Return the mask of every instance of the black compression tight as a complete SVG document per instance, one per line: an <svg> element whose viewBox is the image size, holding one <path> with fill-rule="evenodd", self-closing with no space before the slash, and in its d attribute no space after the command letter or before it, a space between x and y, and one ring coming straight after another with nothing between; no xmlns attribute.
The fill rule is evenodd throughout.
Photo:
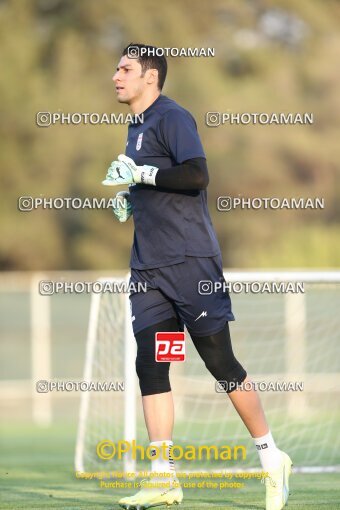
<svg viewBox="0 0 340 510"><path fill-rule="evenodd" d="M136 371L139 378L140 389L143 396L168 392L171 391L169 376L170 362L155 362L155 336L156 332L165 331L179 331L179 325L176 318L171 318L147 328L135 335L137 343ZM226 381L227 384L234 383L230 387L226 386L226 390L228 393L234 389L236 384L243 382L247 374L235 357L232 348L228 324L227 322L225 326L221 331L216 334L202 337L191 335L194 345L207 368L216 380L221 381Z"/></svg>
<svg viewBox="0 0 340 510"><path fill-rule="evenodd" d="M135 335L137 343L136 371L139 378L139 382L142 396L168 392L171 391L169 376L170 363L166 362L155 362L155 338L156 332L179 331L179 325L176 318L172 318L151 326L143 330Z"/></svg>
<svg viewBox="0 0 340 510"><path fill-rule="evenodd" d="M228 394L236 389L237 385L242 383L246 377L247 373L235 357L233 352L228 323L226 323L225 327L219 332L215 334L202 337L191 335L195 347L207 368L216 380L225 382L223 386Z"/></svg>

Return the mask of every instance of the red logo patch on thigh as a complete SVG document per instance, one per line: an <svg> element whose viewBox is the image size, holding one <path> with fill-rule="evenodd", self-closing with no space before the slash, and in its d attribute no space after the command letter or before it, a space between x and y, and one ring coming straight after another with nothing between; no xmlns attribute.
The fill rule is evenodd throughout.
<svg viewBox="0 0 340 510"><path fill-rule="evenodd" d="M185 361L185 332L157 332L155 336L155 361L160 362Z"/></svg>

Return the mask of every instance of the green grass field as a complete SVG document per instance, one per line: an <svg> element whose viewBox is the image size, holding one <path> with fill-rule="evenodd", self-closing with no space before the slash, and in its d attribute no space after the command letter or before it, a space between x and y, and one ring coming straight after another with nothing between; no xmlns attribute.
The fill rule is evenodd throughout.
<svg viewBox="0 0 340 510"><path fill-rule="evenodd" d="M73 470L73 463L75 432L69 429L65 430L57 426L47 430L30 427L17 426L1 429L1 481L0 504L1 510L34 510L50 508L66 509L120 509L116 502L122 496L134 492L120 489L100 489L98 481L77 480ZM294 474L291 479L291 496L289 502L289 510L325 509L330 510L340 509L340 474ZM258 480L246 481L244 489L202 490L187 489L181 509L190 510L212 507L216 510L229 509L259 510L264 508L264 487Z"/></svg>

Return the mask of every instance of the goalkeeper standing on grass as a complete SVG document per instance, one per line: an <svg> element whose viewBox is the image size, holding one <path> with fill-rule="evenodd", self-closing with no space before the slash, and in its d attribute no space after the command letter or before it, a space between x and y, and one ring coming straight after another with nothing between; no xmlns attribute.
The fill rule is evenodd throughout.
<svg viewBox="0 0 340 510"><path fill-rule="evenodd" d="M234 320L229 294L222 289L209 295L199 295L198 288L199 280L224 281L221 253L208 211L206 190L209 180L206 159L193 117L175 102L161 94L167 71L167 63L164 56L155 56L155 47L131 43L124 51L113 78L119 103L127 103L134 114L144 114L143 123L137 122L129 125L126 155L119 155L109 168L104 185L129 185L129 191L120 192L126 202L126 208L117 206L114 211L119 221L126 221L132 213L135 225L134 240L131 255L131 283L147 282L147 293L134 293L130 296L133 328L137 344L136 368L141 390L145 421L151 445L159 448L166 443L166 455L157 456L151 461L152 481L158 481L157 473L168 473L172 481L168 489L144 486L136 495L120 499L119 504L124 508L141 510L148 507L182 502L183 494L176 478L174 463L171 455L174 408L169 376L169 363L155 361L155 332L182 330L185 325L202 360L215 379L226 381L226 391L234 406L254 440L263 470L270 474L266 479L266 510L280 510L286 504L288 497L288 480L291 470L291 459L277 448L267 424L259 398L255 390L247 391L234 387L249 380L245 370L233 354L228 322Z"/></svg>

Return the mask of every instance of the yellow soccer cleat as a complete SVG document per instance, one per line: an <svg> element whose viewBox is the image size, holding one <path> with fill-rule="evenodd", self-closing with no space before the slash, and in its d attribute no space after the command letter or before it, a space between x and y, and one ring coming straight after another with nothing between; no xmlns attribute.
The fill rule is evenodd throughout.
<svg viewBox="0 0 340 510"><path fill-rule="evenodd" d="M183 497L183 493L178 481L176 480L172 487L155 487L155 482L149 482L146 480L142 480L141 485L142 489L133 496L123 498L118 502L120 506L127 510L142 510L161 505L165 505L169 506L173 504L181 504Z"/></svg>
<svg viewBox="0 0 340 510"><path fill-rule="evenodd" d="M274 471L268 473L268 476L265 477L266 495L266 510L281 510L286 505L289 495L289 477L292 471L292 462L289 456L285 453L281 451L282 459L280 467Z"/></svg>

